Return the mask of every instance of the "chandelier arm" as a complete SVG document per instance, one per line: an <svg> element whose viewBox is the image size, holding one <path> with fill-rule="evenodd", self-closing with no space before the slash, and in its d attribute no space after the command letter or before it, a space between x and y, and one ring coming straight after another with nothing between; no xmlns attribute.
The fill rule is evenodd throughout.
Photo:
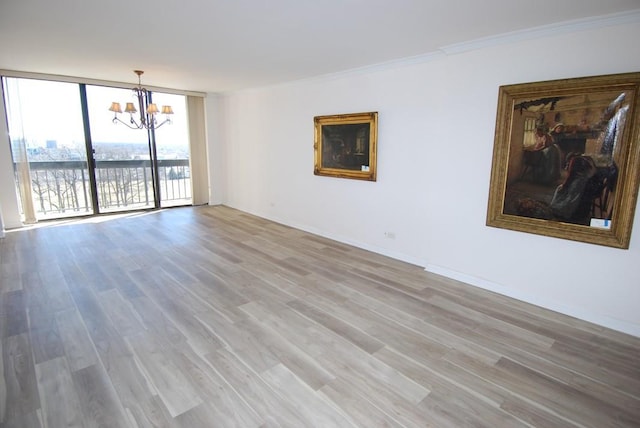
<svg viewBox="0 0 640 428"><path fill-rule="evenodd" d="M163 125L167 123L171 123L171 119L165 119L165 120L161 122L161 123L156 126L154 126L154 129L158 129L159 128Z"/></svg>
<svg viewBox="0 0 640 428"><path fill-rule="evenodd" d="M118 117L114 117L112 120L113 123L119 122L131 129L157 129L163 125L167 123L171 123L171 119L167 118L160 123L155 126L155 121L152 126L150 121L149 125L145 122L140 124L134 120L127 122L122 120ZM134 126L131 125L132 122Z"/></svg>
<svg viewBox="0 0 640 428"><path fill-rule="evenodd" d="M122 120L118 117L114 117L112 121L114 123L119 122L131 129L142 129L144 126L145 125L141 126L133 119L131 119L132 123L136 126L131 126L131 124Z"/></svg>

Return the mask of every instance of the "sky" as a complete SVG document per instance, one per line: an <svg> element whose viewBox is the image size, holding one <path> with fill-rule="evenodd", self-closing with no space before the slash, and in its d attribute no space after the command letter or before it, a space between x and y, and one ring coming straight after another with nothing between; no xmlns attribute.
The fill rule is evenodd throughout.
<svg viewBox="0 0 640 428"><path fill-rule="evenodd" d="M7 78L6 96L8 106L9 128L12 139L20 138L23 134L30 146L45 146L47 140L56 140L59 147L69 147L84 146L84 135L79 90L79 85L72 83L44 81L29 79ZM137 129L131 130L121 123L113 124L113 114L108 109L113 101L120 102L123 110L126 102L137 102L131 90L87 85L87 96L92 142L115 143L135 142L146 143L146 131ZM154 93L152 97L160 109L163 104L171 105L175 113L172 118L172 123L163 125L156 133L158 144L167 144L180 141L186 146L188 138L185 97L180 95ZM124 113L119 115L122 120L128 121L129 115ZM164 115L158 115L158 121L164 120Z"/></svg>

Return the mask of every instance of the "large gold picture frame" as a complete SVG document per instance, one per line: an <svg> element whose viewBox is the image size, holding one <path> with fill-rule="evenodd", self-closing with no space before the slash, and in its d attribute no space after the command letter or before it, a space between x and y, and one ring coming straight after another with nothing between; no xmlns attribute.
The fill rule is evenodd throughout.
<svg viewBox="0 0 640 428"><path fill-rule="evenodd" d="M345 114L314 117L314 175L376 181L377 167L377 128L378 112L367 112L363 113Z"/></svg>
<svg viewBox="0 0 640 428"><path fill-rule="evenodd" d="M499 93L487 218L486 222L489 226L626 249L629 245L640 178L640 139L638 117L640 113L640 72L500 86Z"/></svg>

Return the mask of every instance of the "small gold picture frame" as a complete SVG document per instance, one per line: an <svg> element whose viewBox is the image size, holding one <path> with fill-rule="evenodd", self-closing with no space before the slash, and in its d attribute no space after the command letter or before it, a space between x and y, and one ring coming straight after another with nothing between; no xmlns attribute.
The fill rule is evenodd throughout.
<svg viewBox="0 0 640 428"><path fill-rule="evenodd" d="M490 226L625 249L629 247L640 178L640 138L638 118L640 114L640 73L630 73L508 85L499 88L492 171L486 224Z"/></svg>
<svg viewBox="0 0 640 428"><path fill-rule="evenodd" d="M322 116L314 116L314 174L317 175L373 181L376 181L377 128L378 112L373 112Z"/></svg>

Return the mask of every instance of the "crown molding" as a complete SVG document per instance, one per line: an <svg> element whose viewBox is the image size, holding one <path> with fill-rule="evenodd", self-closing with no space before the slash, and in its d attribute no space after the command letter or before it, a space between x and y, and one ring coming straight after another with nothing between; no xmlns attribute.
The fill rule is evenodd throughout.
<svg viewBox="0 0 640 428"><path fill-rule="evenodd" d="M303 81L334 79L350 75L382 71L399 67L415 65L439 60L448 56L495 46L547 37L562 34L567 34L582 31L626 24L640 23L640 8L635 10L618 13L561 22L518 31L505 33L449 45L441 47L434 51L409 57L400 58L386 62L378 63L302 80Z"/></svg>
<svg viewBox="0 0 640 428"><path fill-rule="evenodd" d="M367 65L346 70L268 85L224 92L219 94L227 95L277 87L282 87L313 82L319 82L337 79L350 76L384 71L397 68L427 63L443 59L449 56L490 47L562 34L568 34L586 30L602 28L611 26L640 23L640 8L630 11L562 22L536 27L518 31L505 33L444 46L433 51L413 56L400 58L384 62Z"/></svg>
<svg viewBox="0 0 640 428"><path fill-rule="evenodd" d="M441 47L439 50L448 55L452 55L499 45L547 37L556 35L620 25L635 23L640 23L640 9L630 11L562 22L527 29L518 31L505 33Z"/></svg>

